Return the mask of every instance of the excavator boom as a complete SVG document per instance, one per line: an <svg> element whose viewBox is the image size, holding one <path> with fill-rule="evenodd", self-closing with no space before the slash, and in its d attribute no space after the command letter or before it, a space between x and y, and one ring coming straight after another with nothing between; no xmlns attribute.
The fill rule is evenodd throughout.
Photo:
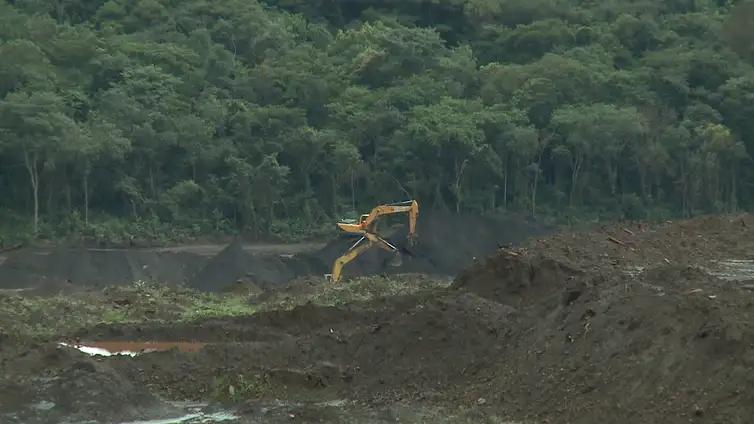
<svg viewBox="0 0 754 424"><path fill-rule="evenodd" d="M343 267L373 246L379 247L385 250L399 254L399 249L381 237L376 232L376 223L380 216L402 213L408 214L409 220L409 230L408 235L409 243L413 243L416 233L416 224L419 210L417 200L375 206L369 214L362 215L358 222L340 222L337 224L340 229L348 233L357 234L361 234L362 238L358 241L344 254L334 261L332 273L327 275L328 279L333 282L338 282L341 277Z"/></svg>
<svg viewBox="0 0 754 424"><path fill-rule="evenodd" d="M349 233L353 233L362 234L366 232L375 232L374 227L379 217L386 215L401 213L407 213L409 218L409 238L412 239L416 231L416 223L419 211L418 202L414 200L410 201L390 204L376 206L368 215L362 215L361 219L356 223L346 223L342 222L337 224L340 229Z"/></svg>

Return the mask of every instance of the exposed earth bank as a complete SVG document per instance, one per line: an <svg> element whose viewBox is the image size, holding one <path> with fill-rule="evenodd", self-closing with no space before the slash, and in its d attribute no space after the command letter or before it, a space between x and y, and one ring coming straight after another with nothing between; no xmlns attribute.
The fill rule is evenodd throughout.
<svg viewBox="0 0 754 424"><path fill-rule="evenodd" d="M341 288L328 288L315 280L297 279L289 286L248 295L248 302L257 306L256 313L182 321L158 320L70 328L62 337L86 340L181 340L208 343L197 352L172 351L95 359L55 344L53 339L6 338L0 349L1 369L6 381L0 385L0 412L7 422L60 422L44 420L71 416L115 423L140 418L139 414L170 414L170 405L161 400L220 400L235 408L242 422L401 422L651 423L750 423L754 410L754 288L754 217L742 215L707 218L652 226L626 223L577 234L560 233L513 248L504 248L473 262L449 284L425 279L411 290L390 292L373 287L393 284L390 279L356 280L347 284L371 288L368 296L343 298ZM141 411L109 406L118 392L135 404L146 405ZM90 381L119 390L89 393ZM423 412L400 415L401 407ZM411 285L418 275L402 282L400 287Z"/></svg>

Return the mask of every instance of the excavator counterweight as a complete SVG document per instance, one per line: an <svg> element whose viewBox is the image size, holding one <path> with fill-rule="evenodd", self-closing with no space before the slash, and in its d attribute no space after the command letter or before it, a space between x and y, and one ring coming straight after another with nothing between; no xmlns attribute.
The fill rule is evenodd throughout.
<svg viewBox="0 0 754 424"><path fill-rule="evenodd" d="M334 262L331 274L325 275L330 282L339 282L341 277L343 267L374 246L378 247L400 256L400 250L395 246L377 234L376 226L378 219L382 216L403 213L408 214L409 220L408 240L410 245L415 242L416 230L416 223L419 211L418 202L414 200L376 206L369 214L364 214L355 222L342 221L336 224L344 232L363 236Z"/></svg>

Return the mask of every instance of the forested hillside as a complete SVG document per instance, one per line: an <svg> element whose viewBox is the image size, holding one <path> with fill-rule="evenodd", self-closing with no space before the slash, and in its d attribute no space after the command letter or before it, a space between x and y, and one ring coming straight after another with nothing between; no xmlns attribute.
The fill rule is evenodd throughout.
<svg viewBox="0 0 754 424"><path fill-rule="evenodd" d="M299 234L380 202L418 198L426 208L479 213L511 211L539 216L575 219L586 216L658 218L754 207L754 5L726 0L365 0L356 2L344 0L9 0L0 2L0 215L4 228L49 237L80 233L105 238L110 233L171 232L184 235L242 230L262 236L270 233Z"/></svg>

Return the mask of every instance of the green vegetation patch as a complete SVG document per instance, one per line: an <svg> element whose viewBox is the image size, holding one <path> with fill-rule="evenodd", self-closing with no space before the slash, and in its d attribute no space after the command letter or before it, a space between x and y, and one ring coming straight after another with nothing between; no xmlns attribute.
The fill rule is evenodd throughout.
<svg viewBox="0 0 754 424"><path fill-rule="evenodd" d="M126 287L116 287L48 296L37 296L14 292L0 293L0 333L16 337L46 339L64 337L79 330L102 324L194 322L203 319L249 315L259 311L286 310L309 303L326 306L335 306L354 303L363 303L379 298L417 293L430 288L449 285L450 280L440 280L420 275L404 275L392 277L377 276L361 277L337 284L327 284L322 281L309 279L300 280L287 287L253 295L246 292L220 293L205 293L181 287L168 287L140 281Z"/></svg>
<svg viewBox="0 0 754 424"><path fill-rule="evenodd" d="M450 286L450 278L431 277L419 274L407 274L394 276L364 276L337 283L317 284L305 279L299 280L289 288L277 291L266 293L256 297L259 310L286 310L309 303L324 306L336 306L355 303L366 303L375 299L412 294L429 290L433 288Z"/></svg>
<svg viewBox="0 0 754 424"><path fill-rule="evenodd" d="M0 320L4 332L10 335L37 338L46 338L57 337L100 324L115 324L149 322L172 322L191 321L202 318L243 315L253 313L256 308L249 304L246 296L231 294L209 294L181 288L170 288L142 282L138 282L128 287L107 288L100 291L90 291L50 296L29 296L18 294L0 294Z"/></svg>

